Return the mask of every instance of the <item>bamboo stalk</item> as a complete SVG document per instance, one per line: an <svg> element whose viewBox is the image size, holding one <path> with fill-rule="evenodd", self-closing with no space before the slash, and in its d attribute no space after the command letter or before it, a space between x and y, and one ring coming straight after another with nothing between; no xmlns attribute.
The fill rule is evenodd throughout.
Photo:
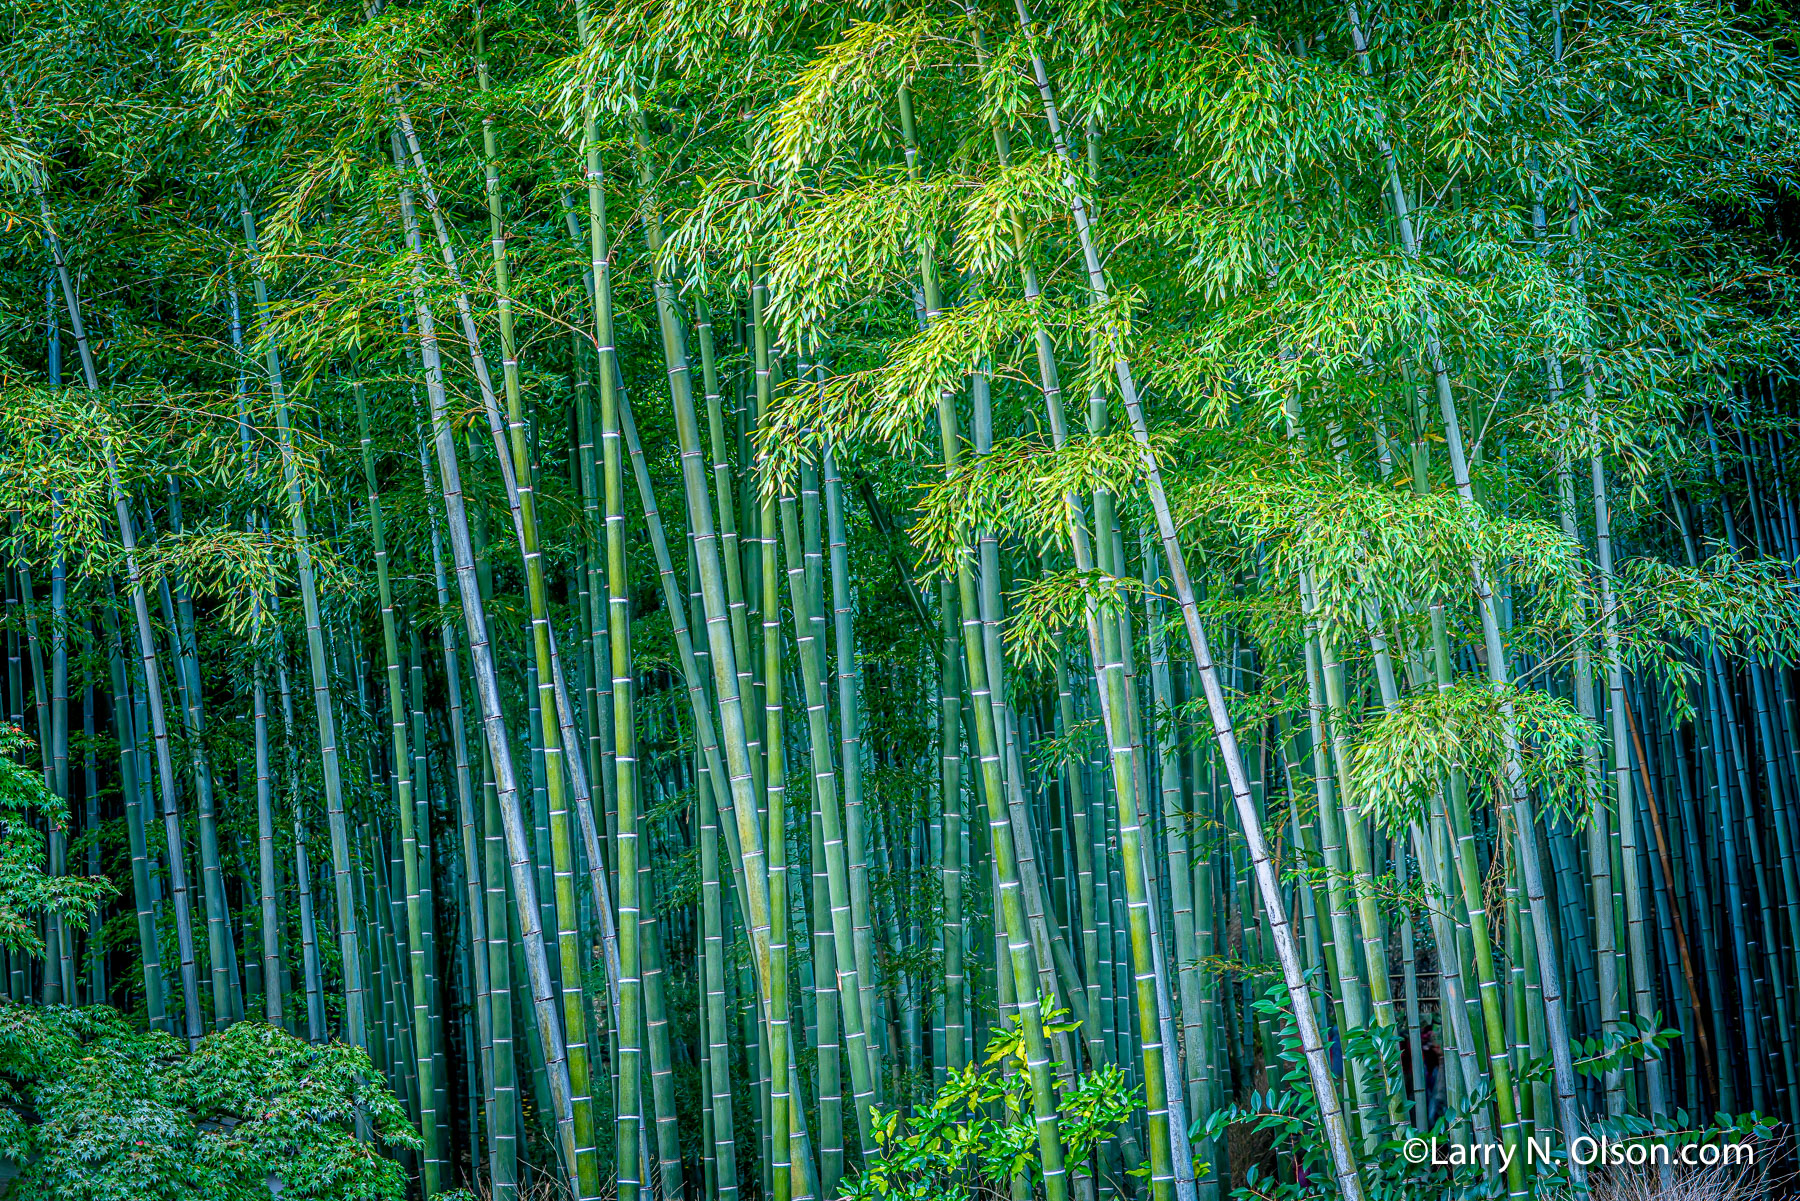
<svg viewBox="0 0 1800 1201"><path fill-rule="evenodd" d="M1129 363L1123 357L1114 365L1134 436L1142 450L1153 512L1227 775L1283 973L1333 1159L1333 1171L1346 1198L1359 1201L1362 1188L1306 984L1263 832L1249 790L1249 783L1188 576L1187 567L1162 486L1160 470L1152 452ZM1034 73L1054 147L1071 183L1074 176L1045 62L1036 48L1035 30L1024 0L1014 0L1022 32L1030 45ZM1088 212L1078 190L1071 189L1073 212L1095 305L1104 307L1109 295L1092 237Z"/></svg>

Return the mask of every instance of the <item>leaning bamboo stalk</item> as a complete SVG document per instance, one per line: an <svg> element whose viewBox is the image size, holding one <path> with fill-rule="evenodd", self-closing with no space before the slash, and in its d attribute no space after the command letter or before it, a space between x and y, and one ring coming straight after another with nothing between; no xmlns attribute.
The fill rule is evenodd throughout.
<svg viewBox="0 0 1800 1201"><path fill-rule="evenodd" d="M1369 999L1355 939L1352 933L1348 882L1351 877L1345 858L1338 776L1329 757L1323 659L1318 638L1314 586L1309 572L1300 573L1300 597L1306 637L1303 655L1306 680L1309 744L1316 801L1319 853L1326 872L1326 953L1336 1010L1345 1028L1359 1029L1367 1024ZM1350 1071L1352 1092L1365 1136L1375 1122L1373 1095L1364 1063L1352 1061Z"/></svg>
<svg viewBox="0 0 1800 1201"><path fill-rule="evenodd" d="M1643 926L1642 893L1638 872L1628 716L1629 702L1626 695L1613 567L1611 523L1603 460L1596 446L1589 458L1595 521L1596 562L1600 581L1600 603L1605 625L1605 664L1613 742L1615 791L1623 856L1628 945L1636 1015L1640 1025L1651 1025L1656 1011L1650 985L1651 969ZM1651 1115L1662 1118L1667 1106L1660 1058L1645 1061ZM1595 399L1591 369L1583 372L1590 412L1590 436L1598 436L1598 414L1592 410Z"/></svg>
<svg viewBox="0 0 1800 1201"><path fill-rule="evenodd" d="M676 645L677 659L689 700L689 710L695 726L706 783L720 805L730 806L726 767L700 661L704 652L696 651L656 498L644 449L637 433L633 411L623 387L617 389L622 432L631 466ZM741 851L740 833L734 821L721 825L732 863L734 893L741 913L750 912Z"/></svg>
<svg viewBox="0 0 1800 1201"><path fill-rule="evenodd" d="M447 1006L441 1001L442 982L438 968L437 857L433 849L431 823L433 809L442 805L442 788L438 788L435 807L429 790L427 722L425 712L425 679L418 623L409 616L408 657L410 671L413 768L412 772L419 850L420 898L424 915L426 972L435 1117L439 1127L437 1142L441 1152L449 1151L452 1139L446 1020ZM454 1158L447 1152L439 1162ZM453 903L445 910L454 915Z"/></svg>
<svg viewBox="0 0 1800 1201"><path fill-rule="evenodd" d="M566 1165L577 1163L570 1084L557 1002L538 915L537 888L513 769L511 745L499 692L498 673L491 649L482 594L477 579L454 437L448 413L434 319L423 288L423 268L416 266L413 294L442 492L483 723L496 783L497 796L513 881L517 915L555 1123ZM401 206L408 250L418 262L422 258L410 191L403 188Z"/></svg>
<svg viewBox="0 0 1800 1201"><path fill-rule="evenodd" d="M965 663L975 730L981 792L988 811L996 910L1005 920L996 924L996 953L1008 966L998 972L1003 1019L1018 1020L1026 1069L1031 1082L1034 1127L1046 1189L1051 1201L1064 1201L1068 1194L1067 1171L1057 1116L1058 1109L1039 1004L1040 987L1005 781L1001 732L997 729L994 690L988 667L988 651L976 581L969 563L959 554L954 570ZM945 389L939 393L936 410L945 476L953 479L961 453L961 438L954 395ZM923 306L922 323L929 326L943 310L930 240L918 247ZM909 175L917 180L920 172L909 90L902 87L899 96Z"/></svg>
<svg viewBox="0 0 1800 1201"><path fill-rule="evenodd" d="M60 495L53 491L51 505L53 552L50 575L51 635L50 737L47 748L40 748L49 766L53 792L66 809L70 800L69 769L69 673L67 591L67 567L61 544ZM62 913L51 913L46 920L47 949L55 958L55 965L46 964L44 987L46 1002L76 1003L72 931ZM51 822L48 839L48 871L51 876L67 875L67 832L62 822Z"/></svg>
<svg viewBox="0 0 1800 1201"><path fill-rule="evenodd" d="M749 901L752 954L764 1003L768 1004L771 979L767 954L771 900L762 833L756 816L755 771L748 750L748 724L740 694L719 545L706 483L684 338L677 315L673 288L662 252L663 236L649 159L647 128L639 111L634 132L639 141L639 183L645 197L644 226L647 248L653 261L658 320L680 448L684 485L698 560L716 702L720 720Z"/></svg>
<svg viewBox="0 0 1800 1201"><path fill-rule="evenodd" d="M268 723L268 701L265 662L259 654L253 673L253 724L257 827L259 900L264 1003L263 1019L276 1026L284 1025L282 973L281 930L277 907L277 876L274 827L273 792ZM257 616L260 620L261 601L259 596L256 601Z"/></svg>
<svg viewBox="0 0 1800 1201"><path fill-rule="evenodd" d="M1150 965L1159 1037L1142 1043L1146 1073L1164 1075L1162 1100L1150 1099L1148 1119L1152 1126L1152 1184L1166 1192L1171 1183L1182 1198L1191 1198L1195 1188L1178 1072L1174 1069L1178 1054L1168 1018L1168 988L1159 975L1163 944L1154 922L1156 906L1148 889L1140 899L1148 936L1142 946L1152 964L1138 963L1140 974ZM1106 649L1094 606L1090 604L1085 615L1093 664L1098 675L1101 705L1113 760L1115 789L1124 807L1128 795L1136 795L1140 773L1134 766L1133 740L1120 725L1135 725L1135 696L1124 688L1122 656ZM1052 341L1040 322L1034 330L1036 357L1054 442L1059 449L1067 441L1061 390ZM1065 498L1071 544L1080 570L1092 570L1095 565L1079 499L1072 493ZM1036 273L1026 252L1023 222L1014 212L1010 229L1026 301L1036 309L1041 295ZM1117 530L1109 495L1095 494L1095 526L1101 531L1103 560ZM1011 162L1010 142L1004 125L996 115L990 123L997 157L1003 166ZM990 673L999 667L997 631L988 633ZM1097 1032L1094 997L1086 995L1086 1025ZM978 61L986 61L978 28L972 27ZM984 575L991 574L989 540L983 539ZM977 415L980 420L985 393L977 382ZM1090 424L1104 411L1090 404ZM1065 669L1059 654L1059 681L1066 684ZM1123 565L1114 563L1109 572L1117 577ZM1085 826L1085 804L1079 804L1081 825ZM1134 803L1130 827L1136 830ZM1066 724L1072 722L1072 713L1063 715ZM1158 1167L1167 1169L1159 1178ZM1165 1152L1169 1162L1160 1163ZM1108 633L1116 633L1110 622ZM1083 943L1091 948L1091 937Z"/></svg>
<svg viewBox="0 0 1800 1201"><path fill-rule="evenodd" d="M620 467L620 438L627 442L675 626L703 747L716 758L716 740L711 739L701 681L695 667L681 606L672 589L672 569L625 394L619 376L613 339L610 255L602 171L591 95L583 106L583 153L589 203L590 275L596 357L602 404L602 423L613 421L602 434L602 491L619 505L607 511L605 522L608 593L605 621L596 621L595 638L604 637L610 679L611 753L615 797L627 778L636 779L637 765L631 757L621 764L620 735L635 728L633 712L620 713L621 700L631 698L628 632L614 637L613 622L629 620L629 603L623 591L623 485L615 476ZM587 801L579 749L565 724L565 742L588 847L612 988L614 1029L621 1032L624 1013L618 981L623 981L622 951L612 925L610 900L605 898L600 857ZM637 1113L635 1170L648 1163L647 1133ZM556 678L558 706L565 715L569 713L552 637L552 668ZM586 39L586 6L578 5L577 14L581 37ZM568 215L571 231L578 232L578 222L571 210ZM619 575L613 575L615 538L617 542ZM724 777L722 769L712 772L715 779ZM616 1117L625 1117L622 1101Z"/></svg>
<svg viewBox="0 0 1800 1201"><path fill-rule="evenodd" d="M1603 1037L1617 1029L1617 969L1612 904L1612 874L1608 829L1611 817L1604 803L1601 786L1601 753L1597 736L1584 738L1586 781L1594 797L1588 818L1587 850L1592 901L1595 984L1598 994L1599 1016ZM1591 658L1586 638L1578 640L1571 675L1578 713L1598 725ZM1558 510L1563 532L1573 541L1580 541L1576 521L1573 477L1566 460L1558 463ZM1607 1105L1623 1111L1622 1073L1616 1069L1605 1074ZM1553 401L1560 382L1560 368L1552 371Z"/></svg>
<svg viewBox="0 0 1800 1201"><path fill-rule="evenodd" d="M669 1013L665 980L668 974L663 944L663 931L668 923L657 905L652 867L657 855L649 837L650 822L647 814L640 819L645 844L652 847L649 853L640 857L640 896L645 913L642 947L644 959L643 984L644 1030L651 1088L651 1112L656 1138L659 1192L670 1201L680 1201L685 1193L678 1115L674 1093L673 1053L669 1034ZM640 1155L649 1163L648 1148L640 1142Z"/></svg>
<svg viewBox="0 0 1800 1201"><path fill-rule="evenodd" d="M201 893L206 916L206 937L214 1029L223 1029L240 1015L236 968L218 837L217 802L213 769L205 745L205 717L191 598L181 578L171 573L161 589L165 620L177 685L178 705L186 731L196 798L195 818L201 861ZM174 476L167 477L169 531L178 538L183 532L180 493Z"/></svg>
<svg viewBox="0 0 1800 1201"><path fill-rule="evenodd" d="M1487 918L1468 807L1467 776L1459 765L1448 774L1448 788L1438 799L1456 844L1456 871L1461 887L1458 938L1465 929L1475 952L1478 985L1489 1063L1502 1137L1517 1146L1519 1098L1513 1082L1511 1062L1505 1052L1503 1025ZM1372 604L1365 611L1368 638L1377 669L1375 673L1383 707L1390 712L1398 706L1399 696L1387 640L1378 611ZM1430 607L1436 686L1441 693L1452 685L1444 607L1440 599ZM1424 496L1431 491L1423 442L1415 445L1411 487L1416 495ZM1452 1024L1465 1064L1472 1063L1476 1051L1465 1010ZM1487 1137L1487 1116L1484 1108L1474 1114L1477 1137ZM1435 858L1421 854L1421 863L1428 877L1435 875ZM1421 685L1426 677L1421 656L1412 663ZM1417 399L1408 388L1408 405L1416 405ZM1476 1076L1470 1071L1465 1082L1472 1087ZM1420 428L1415 410L1415 428Z"/></svg>
<svg viewBox="0 0 1800 1201"><path fill-rule="evenodd" d="M477 797L468 752L464 722L463 679L436 508L430 512L433 577L441 620L439 634L443 655L459 819L462 835L472 974L474 978L488 1154L489 1186L496 1201L510 1201L517 1189L516 1108L511 1030L511 999L506 955L494 956L494 922L489 890L497 885L502 912L505 904L504 867L496 873L486 858L486 841L498 842L498 828L489 828L487 841L477 823ZM422 481L428 497L437 493L428 443L421 430L417 448ZM483 778L491 782L491 770Z"/></svg>
<svg viewBox="0 0 1800 1201"><path fill-rule="evenodd" d="M190 1047L197 1045L201 1032L199 994L191 920L191 902L179 813L175 792L175 779L154 637L142 575L139 567L133 521L111 435L102 440L110 490L115 507L135 616L168 841L169 866L183 994L184 1028ZM51 216L41 180L34 173L32 182L46 239L77 344L84 380L89 392L100 390L94 359L72 281Z"/></svg>
<svg viewBox="0 0 1800 1201"><path fill-rule="evenodd" d="M95 690L90 678L83 688L83 718L84 832L88 837L86 856L86 874L90 877L101 876L102 870L99 837L99 781L95 750L97 735L95 724ZM89 1004L105 1003L107 995L106 971L107 959L101 942L103 918L100 905L90 907L83 947L87 961L87 971L85 1001ZM86 629L87 650L93 651L93 629L90 621Z"/></svg>
<svg viewBox="0 0 1800 1201"><path fill-rule="evenodd" d="M1048 1195L1052 1201L1064 1201L1067 1195L1066 1173L1047 1048L1039 1009L1038 978L1034 964L1014 846L1014 835L1001 774L1000 749L995 728L975 580L967 562L959 558L955 570L962 617L964 656L975 724L982 788L988 811L993 866L999 895L1014 1003L1023 1038L1024 1056L1031 1081L1035 1131ZM953 396L940 394L937 411L945 473L953 477L961 451Z"/></svg>
<svg viewBox="0 0 1800 1201"><path fill-rule="evenodd" d="M1671 915L1682 975L1690 1001L1695 1010L1694 1024L1698 1047L1701 1072L1709 1080L1713 1074L1710 1046L1705 1021L1699 1014L1702 994L1698 987L1685 925L1679 906L1674 903L1676 875L1672 866L1667 836L1655 795L1646 775L1646 797L1659 861L1671 895ZM1649 761L1644 752L1642 735L1638 727L1635 710L1627 700L1626 715L1639 762L1648 774Z"/></svg>
<svg viewBox="0 0 1800 1201"><path fill-rule="evenodd" d="M859 979L854 955L845 950L855 943L845 840L822 680L823 656L812 620L822 598L807 582L801 550L802 539L795 497L783 494L779 501L781 538L786 544L786 573L795 629L798 674L802 683L814 790L820 810L830 912L830 930L846 1053L849 1061L855 1117L864 1148L874 1147L874 1089L863 1009L857 1002ZM780 630L765 631L765 685L768 709L767 729L779 730L781 697ZM779 620L779 606L772 592L776 575L774 557L775 529L765 533L765 594L763 608L767 620ZM770 772L771 808L774 802L775 776L772 763Z"/></svg>
<svg viewBox="0 0 1800 1201"><path fill-rule="evenodd" d="M828 447L823 454L823 480L829 547L833 635L837 649L837 705L844 788L846 850L849 856L852 924L858 927L858 983L864 995L864 1028L867 1035L875 993L872 945L864 964L864 947L874 941L863 936L856 920L857 897L862 896L867 906L869 889L866 866L861 863L867 838L864 831L862 701L857 685L856 642L841 478L834 452ZM871 1074L879 1084L879 1060L871 1060ZM899 982L903 994L908 992L904 976ZM823 669L823 640L818 645ZM821 615L816 609L811 615L817 620Z"/></svg>
<svg viewBox="0 0 1800 1201"><path fill-rule="evenodd" d="M55 793L55 759L49 750L52 739L50 709L51 696L47 678L37 613L35 588L28 565L21 559L16 563L15 570L23 603L27 652L30 663L35 722L35 741L39 748L39 757L45 788Z"/></svg>
<svg viewBox="0 0 1800 1201"><path fill-rule="evenodd" d="M790 1088L788 1066L792 1058L792 1019L789 995L789 926L787 844L787 804L785 784L785 743L782 739L782 651L780 637L764 642L764 673L766 704L764 726L770 750L778 757L765 768L768 866L771 922L769 998L765 1012L770 1060L769 1123L771 1138L771 1167L776 1201L789 1201L799 1190L794 1189L793 1116L802 1096Z"/></svg>
<svg viewBox="0 0 1800 1201"><path fill-rule="evenodd" d="M964 960L965 918L962 871L965 835L962 799L962 681L952 597L948 582L939 585L941 623L937 723L940 763L939 783L941 818L940 878L944 901L943 958L943 1032L945 1073L962 1070L971 1059L966 1041L968 1022L968 994ZM1092 946L1092 939L1083 939L1084 950ZM1095 1009L1090 993L1089 1013Z"/></svg>
<svg viewBox="0 0 1800 1201"><path fill-rule="evenodd" d="M284 1023L283 997L285 989L277 899L277 874L268 718L267 660L261 646L265 636L265 601L260 589L251 593L251 639L257 647L252 670L252 715L257 831L257 896L262 958L264 1020L276 1026ZM239 441L247 469L257 465L247 413L245 373L240 367L238 390ZM233 346L241 351L236 290L232 288ZM256 533L258 516L254 509L245 518L246 532Z"/></svg>
<svg viewBox="0 0 1800 1201"><path fill-rule="evenodd" d="M703 294L696 297L695 340L699 346L710 456L733 640L739 675L739 696L751 697L756 682L751 650L748 601L745 594L744 571L731 468L726 449L723 404L716 362L711 311ZM760 716L752 703L745 712L751 745L760 749L763 739L756 722Z"/></svg>
<svg viewBox="0 0 1800 1201"><path fill-rule="evenodd" d="M786 907L785 897L775 896L757 813L756 795L761 764L750 757L750 727L741 696L724 571L705 477L687 353L662 250L663 236L649 154L647 127L641 112L635 113L634 134L638 143L638 180L644 199L644 233L654 267L654 286L662 348L675 415L684 487L694 540L715 697L723 729L729 785L749 906L748 922L760 996L765 1009L773 1005L774 968L770 956L774 907ZM787 1040L781 1037L770 1068L786 1081ZM788 1173L780 1172L777 1191L789 1184ZM785 1125L777 1126L778 1139L788 1131ZM603 386L611 386L603 366ZM596 289L599 293L601 276L596 273Z"/></svg>
<svg viewBox="0 0 1800 1201"><path fill-rule="evenodd" d="M1142 450L1151 504L1221 754L1287 989L1333 1160L1333 1172L1345 1197L1360 1201L1362 1186L1305 978L1262 826L1250 793L1249 783L1219 678L1210 653L1186 563L1162 484L1129 362L1122 356L1114 366L1135 439ZM1014 0L1021 29L1030 47L1034 75L1055 151L1064 166L1072 200L1071 210L1080 240L1089 284L1096 306L1106 306L1110 296L1092 235L1087 207L1074 183L1075 175L1043 57L1037 48L1033 22L1023 0Z"/></svg>
<svg viewBox="0 0 1800 1201"><path fill-rule="evenodd" d="M1152 727L1156 732L1156 758L1161 785L1161 816L1165 837L1175 953L1185 956L1194 942L1191 902L1191 875L1187 858L1179 737L1176 721L1174 686L1159 600L1146 591L1146 621L1151 638L1151 697L1154 705ZM1152 906L1152 934L1156 951L1158 1019L1162 1030L1177 1187L1192 1198L1197 1191L1191 1147L1186 1140L1186 1117L1192 1104L1181 1069L1184 1051L1188 1058L1189 1079L1197 1068L1198 1050L1187 1037L1186 1025L1178 1042L1171 1011L1165 944L1157 924L1161 914ZM1197 969L1183 962L1176 972L1183 1020L1196 1022L1201 993ZM1140 534L1143 541L1140 557L1149 583L1156 579L1155 554L1146 534ZM1152 849L1153 837L1144 849L1147 857Z"/></svg>
<svg viewBox="0 0 1800 1201"><path fill-rule="evenodd" d="M552 667L548 592L539 540L535 475L525 436L525 416L515 340L508 260L496 170L496 137L491 120L483 125L488 203L512 469L517 485L519 532L525 569L538 688L538 703L548 794L558 954L560 960L565 1044L572 1095L578 1201L599 1196L600 1178L594 1137L586 1017L574 882L574 849L564 771L564 726L557 715L568 706L557 690L558 673ZM403 123L415 160L422 167L417 141L408 122Z"/></svg>
<svg viewBox="0 0 1800 1201"><path fill-rule="evenodd" d="M512 954L507 899L507 850L490 749L484 736L480 744L482 762L484 914L488 933L487 948L495 1119L493 1123L489 1161L489 1185L496 1201L515 1201L519 1192L518 1153L518 1118L520 1110L516 1077L511 969Z"/></svg>
<svg viewBox="0 0 1800 1201"><path fill-rule="evenodd" d="M1529 788L1524 781L1512 704L1502 696L1501 703L1505 748L1505 775L1514 813L1520 865L1535 934L1547 1037L1552 1058L1558 1124L1565 1146L1578 1136L1580 1118L1575 1104L1575 1081L1554 931L1546 903ZM1421 313L1426 339L1426 359L1432 373L1457 495L1464 507L1476 506L1444 352L1437 336L1434 316L1428 306ZM1508 664L1486 565L1470 563L1471 580L1482 631L1490 683L1502 695L1510 685ZM1419 248L1394 152L1385 138L1379 138L1377 147L1383 160L1389 193L1406 258L1417 261ZM1348 2L1347 11L1359 72L1366 78L1373 72L1356 5ZM1571 1175L1579 1187L1585 1179L1583 1166L1571 1159ZM1509 1190L1515 1194L1523 1190L1522 1175L1509 1172Z"/></svg>
<svg viewBox="0 0 1800 1201"><path fill-rule="evenodd" d="M626 592L622 464L619 401L612 364L610 288L605 286L604 207L591 214L591 235L595 243L597 364L600 380L607 606L608 664L612 704L617 832L613 860L618 882L618 1003L616 1017L615 1179L620 1201L635 1201L641 1187L644 1164L641 1118L641 1026L638 874L638 786L637 741L629 635L630 606ZM587 135L590 205L595 204L601 188L597 151L590 128Z"/></svg>
<svg viewBox="0 0 1800 1201"><path fill-rule="evenodd" d="M1451 893L1451 917L1457 926L1457 938L1466 940L1473 957L1483 1035L1502 1139L1517 1144L1519 1100L1505 1048L1504 1015L1483 888L1478 849L1470 810L1467 774L1459 765L1447 773L1446 787L1440 792L1438 808L1452 846L1450 868L1457 890ZM1431 637L1430 672L1417 648L1412 663L1420 687L1429 679L1440 693L1447 692L1454 682L1445 603L1435 597L1429 607ZM1415 495L1426 496L1431 488L1424 432L1425 423L1415 391L1409 387L1406 400L1412 406L1415 435L1410 483ZM1475 1043L1465 1007L1453 1014L1453 1033L1468 1059L1475 1055ZM1384 706L1390 706L1391 668L1382 679ZM1485 1107L1474 1115L1477 1135L1488 1126ZM1371 618L1371 641L1377 635ZM1421 855L1422 865L1431 857Z"/></svg>
<svg viewBox="0 0 1800 1201"><path fill-rule="evenodd" d="M816 1102L819 1124L819 1174L824 1194L835 1194L842 1176L844 1159L843 1130L842 1046L840 1031L840 998L835 941L828 932L830 924L829 886L824 848L821 807L815 790L810 808L809 851L811 866L809 923L812 936L813 968L813 1033L810 1041L815 1053Z"/></svg>
<svg viewBox="0 0 1800 1201"><path fill-rule="evenodd" d="M413 123L395 95L393 106L397 136L403 136L405 151L395 146L396 167L409 160L416 175L449 281L496 454L496 464L503 483L521 556L529 562L534 556L527 548L518 477L507 431L508 419L501 411L493 389L468 294L458 266L454 245ZM588 780L576 733L577 716L569 698L553 627L548 630L551 671L547 674L556 703L553 709L563 765L566 769L587 856L590 886L601 921L601 947L607 975L610 1006L617 1009L617 938L612 926L612 908L599 845L598 826L593 816Z"/></svg>
<svg viewBox="0 0 1800 1201"><path fill-rule="evenodd" d="M725 973L724 918L720 883L719 826L716 801L710 787L699 788L697 801L701 831L701 905L703 917L703 941L707 1084L715 1181L714 1195L721 1201L735 1201L738 1194L735 1128L733 1113Z"/></svg>
<svg viewBox="0 0 1800 1201"><path fill-rule="evenodd" d="M313 1043L322 1043L326 1038L325 1014L313 902L312 871L300 798L298 755L294 737L293 703L285 659L285 647L280 632L278 594L271 593L268 599L272 614L276 614L275 673L283 725L287 787L290 806L296 887L298 898L298 924L302 947L303 990L306 998L307 1040ZM266 519L263 524L264 539L268 539L269 531Z"/></svg>
<svg viewBox="0 0 1800 1201"><path fill-rule="evenodd" d="M860 703L855 684L855 645L843 529L842 504L835 460L830 449L826 449L822 466L825 477L828 524L832 529L831 564L833 631L837 649L837 699L844 808L845 849L848 856L851 912L856 939L857 977L866 1034L873 1025L876 990L873 937L870 932L870 903L863 793ZM825 605L822 590L811 616L819 627L817 648L822 679L825 668L823 633ZM871 1061L871 1078L879 1090L880 1066L873 1038L867 1040Z"/></svg>

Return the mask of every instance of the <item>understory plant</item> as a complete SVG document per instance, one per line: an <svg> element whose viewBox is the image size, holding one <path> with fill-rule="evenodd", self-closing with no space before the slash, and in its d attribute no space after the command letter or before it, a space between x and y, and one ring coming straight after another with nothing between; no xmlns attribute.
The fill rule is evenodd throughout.
<svg viewBox="0 0 1800 1201"><path fill-rule="evenodd" d="M1015 1182L1040 1188L1042 1176L1021 1023L1016 1016L989 1038L984 1059L949 1075L930 1102L905 1113L893 1108L875 1115L871 1124L874 1146L861 1173L844 1184L841 1201L949 1201L985 1195L1007 1195ZM1057 1127L1068 1165L1082 1164L1142 1106L1142 1099L1113 1064L1059 1083ZM1079 1028L1065 1010L1051 1010L1046 1002L1041 1013L1046 1034L1071 1033Z"/></svg>
<svg viewBox="0 0 1800 1201"><path fill-rule="evenodd" d="M321 1201L402 1201L407 1177L393 1153L418 1146L419 1138L365 1053L337 1042L315 1047L265 1023L245 1022L204 1038L191 1054L173 1034L138 1030L112 1007L51 1007L0 1001L0 1154L20 1168L4 1197L12 1201L264 1201L272 1195Z"/></svg>
<svg viewBox="0 0 1800 1201"><path fill-rule="evenodd" d="M1631 1114L1591 1121L1576 1142L1591 1177L1579 1180L1571 1175L1567 1149L1555 1140L1538 1139L1542 1153L1526 1151L1529 1196L1546 1199L1593 1195L1682 1198L1679 1180L1701 1189L1694 1196L1761 1196L1773 1178L1769 1169L1780 1152L1775 1121L1758 1113L1694 1115L1679 1109L1655 1121ZM1269 1065L1272 1086L1216 1110L1196 1122L1191 1136L1220 1144L1232 1126L1270 1137L1269 1149L1256 1161L1242 1166L1242 1178L1228 1194L1238 1201L1322 1201L1343 1196L1329 1169L1328 1146L1319 1134L1319 1113L1283 988L1273 987L1253 1004L1257 1013L1279 1025L1277 1063ZM1506 1183L1493 1169L1502 1144L1473 1120L1491 1100L1491 1087L1449 1105L1430 1126L1397 1125L1391 1136L1363 1149L1363 1185L1366 1198L1405 1201L1426 1197L1463 1201L1507 1195ZM1576 1073L1597 1080L1630 1064L1662 1057L1680 1036L1656 1015L1642 1027L1626 1021L1606 1036L1574 1043ZM1344 1041L1345 1077L1360 1070L1372 1078L1394 1080L1400 1075L1402 1048L1390 1031L1353 1031ZM1681 1147L1738 1143L1752 1148L1742 1163L1695 1171L1682 1169ZM1522 1083L1550 1081L1553 1065L1546 1058L1527 1062L1519 1077ZM1638 1178L1645 1164L1656 1165L1659 1154L1671 1165L1657 1191Z"/></svg>

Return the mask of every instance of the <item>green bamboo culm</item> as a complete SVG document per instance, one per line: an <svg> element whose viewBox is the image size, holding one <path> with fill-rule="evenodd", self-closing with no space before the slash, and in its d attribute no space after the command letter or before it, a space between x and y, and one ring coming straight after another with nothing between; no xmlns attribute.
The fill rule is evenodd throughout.
<svg viewBox="0 0 1800 1201"><path fill-rule="evenodd" d="M427 1197L440 1189L441 1158L437 1142L433 1057L431 1047L425 937L425 913L420 893L419 843L415 829L416 814L413 795L412 758L408 750L406 712L395 610L374 452L366 400L360 385L354 385L380 605L392 748L392 778L402 852L408 962L410 976L414 1070L417 1086L417 1109L423 1140L421 1189Z"/></svg>

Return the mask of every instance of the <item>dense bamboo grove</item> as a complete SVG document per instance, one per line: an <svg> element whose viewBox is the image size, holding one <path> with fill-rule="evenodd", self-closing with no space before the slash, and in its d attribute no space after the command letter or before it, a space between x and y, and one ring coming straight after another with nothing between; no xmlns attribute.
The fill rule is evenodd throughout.
<svg viewBox="0 0 1800 1201"><path fill-rule="evenodd" d="M1800 616L1792 254L1800 59L1782 6L1652 3L803 4L12 2L2 16L0 454L8 744L67 811L38 815L50 878L109 877L111 899L28 910L4 968L13 1003L110 1006L195 1048L242 1022L362 1049L421 1135L397 1153L414 1195L824 1199L985 1187L1058 1201L1121 1197L1520 1195L1585 1187L1572 1140L1603 1131L1655 1141L1800 1117ZM1416 1167L1396 1149L1414 1131L1511 1149L1507 1166Z"/></svg>

